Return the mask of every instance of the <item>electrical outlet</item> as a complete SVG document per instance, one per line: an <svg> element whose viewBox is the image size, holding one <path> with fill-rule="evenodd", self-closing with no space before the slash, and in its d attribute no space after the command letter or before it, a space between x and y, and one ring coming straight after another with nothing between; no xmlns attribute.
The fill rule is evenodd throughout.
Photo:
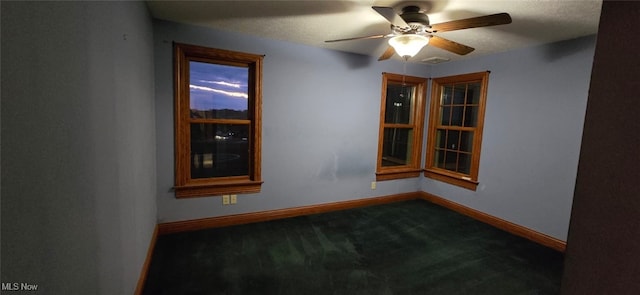
<svg viewBox="0 0 640 295"><path fill-rule="evenodd" d="M230 203L232 204L236 204L237 202L237 195L233 194L234 195L230 195Z"/></svg>
<svg viewBox="0 0 640 295"><path fill-rule="evenodd" d="M223 195L222 198L223 205L229 205L230 203L230 196L228 195Z"/></svg>
<svg viewBox="0 0 640 295"><path fill-rule="evenodd" d="M376 189L376 182L374 181L375 182L371 182L371 189L374 190Z"/></svg>

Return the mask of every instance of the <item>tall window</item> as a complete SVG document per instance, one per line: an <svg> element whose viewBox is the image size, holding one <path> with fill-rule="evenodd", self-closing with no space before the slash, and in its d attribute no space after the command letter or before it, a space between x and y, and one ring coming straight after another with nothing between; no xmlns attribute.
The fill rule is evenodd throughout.
<svg viewBox="0 0 640 295"><path fill-rule="evenodd" d="M478 175L487 86L489 73L485 72L474 73L433 79L432 90L425 176L463 187L468 189L475 190L478 183Z"/></svg>
<svg viewBox="0 0 640 295"><path fill-rule="evenodd" d="M246 193L259 192L261 185L261 76L263 56L176 43L174 47L175 103L175 189L176 197L194 197L236 193Z"/></svg>
<svg viewBox="0 0 640 295"><path fill-rule="evenodd" d="M424 112L424 104L426 96L427 79L387 73L383 73L379 139L376 179L381 180L415 177L420 176L420 169Z"/></svg>

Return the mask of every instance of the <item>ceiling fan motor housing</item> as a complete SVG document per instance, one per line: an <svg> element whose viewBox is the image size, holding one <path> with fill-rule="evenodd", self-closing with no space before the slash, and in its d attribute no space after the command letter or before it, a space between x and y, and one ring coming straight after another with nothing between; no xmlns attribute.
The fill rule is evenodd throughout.
<svg viewBox="0 0 640 295"><path fill-rule="evenodd" d="M419 31L429 26L430 22L428 16L424 13L421 12L419 6L407 6L402 9L402 14L400 14L401 18L414 30Z"/></svg>

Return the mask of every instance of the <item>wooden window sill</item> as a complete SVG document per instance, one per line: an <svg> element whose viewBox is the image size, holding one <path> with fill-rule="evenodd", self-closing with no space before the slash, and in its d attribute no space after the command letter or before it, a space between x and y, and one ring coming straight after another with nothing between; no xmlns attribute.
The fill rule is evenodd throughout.
<svg viewBox="0 0 640 295"><path fill-rule="evenodd" d="M432 169L424 169L424 176L430 178L461 187L469 190L476 191L478 183L477 181L470 179L466 179L462 177L464 176L459 175L451 174L444 172L440 170Z"/></svg>
<svg viewBox="0 0 640 295"><path fill-rule="evenodd" d="M243 181L232 181L215 183L197 184L191 184L180 186L175 186L174 189L176 198L206 197L227 194L235 194L256 193L260 192L263 181L241 180Z"/></svg>
<svg viewBox="0 0 640 295"><path fill-rule="evenodd" d="M376 181L380 181L397 179L408 178L419 177L420 175L421 169L403 169L401 170L394 170L378 172L376 174Z"/></svg>

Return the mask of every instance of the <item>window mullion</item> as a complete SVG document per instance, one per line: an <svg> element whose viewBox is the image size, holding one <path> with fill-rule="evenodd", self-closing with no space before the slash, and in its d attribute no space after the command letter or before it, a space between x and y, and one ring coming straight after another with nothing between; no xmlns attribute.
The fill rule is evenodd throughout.
<svg viewBox="0 0 640 295"><path fill-rule="evenodd" d="M206 119L196 118L192 118L188 121L191 123L215 124L233 124L246 125L251 124L251 120L230 119Z"/></svg>
<svg viewBox="0 0 640 295"><path fill-rule="evenodd" d="M401 124L389 123L385 123L384 126L384 128L399 128L410 129L415 128L415 126L411 124Z"/></svg>

